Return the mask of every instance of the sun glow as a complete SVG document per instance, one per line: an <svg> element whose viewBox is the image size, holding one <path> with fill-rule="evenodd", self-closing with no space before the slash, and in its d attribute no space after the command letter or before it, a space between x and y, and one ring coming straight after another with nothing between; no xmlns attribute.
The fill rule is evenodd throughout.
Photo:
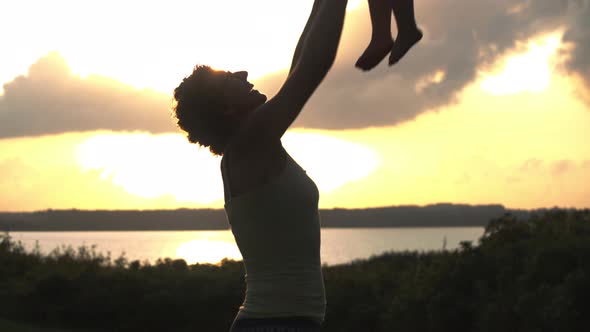
<svg viewBox="0 0 590 332"><path fill-rule="evenodd" d="M188 143L182 134L151 135L146 133L120 134L102 133L89 138L79 145L77 155L78 162L84 171L101 171L101 178L123 188L129 193L144 198L155 198L163 196L172 196L178 201L218 205L222 205L223 197L223 188L219 166L220 158L214 156L207 150ZM361 179L372 173L378 166L379 160L376 154L364 146L316 132L294 131L286 134L283 141L286 148L293 157L305 168L316 183L321 192L330 192L349 182Z"/></svg>
<svg viewBox="0 0 590 332"><path fill-rule="evenodd" d="M186 138L179 134L156 135L142 134L101 134L93 137L80 144L77 153L80 166L85 170L100 170L102 178L124 188L127 192L143 198L153 198L161 196L174 196L178 201L195 202L206 204L219 200L223 193L220 183L219 162L206 150L198 149L186 142Z"/></svg>
<svg viewBox="0 0 590 332"><path fill-rule="evenodd" d="M348 1L347 10L350 11L356 10L361 8L365 5L366 1L364 0L350 0Z"/></svg>
<svg viewBox="0 0 590 332"><path fill-rule="evenodd" d="M206 64L218 69L231 70L249 70L249 79L255 79L267 74L288 68L298 39L310 12L314 0L288 2L260 0L242 1L210 1L201 0L162 2L152 2L104 0L99 3L90 3L70 0L38 1L23 0L11 2L8 10L0 11L0 30L13 31L17 26L18 34L8 33L3 36L5 44L11 45L3 54L0 66L0 82L7 82L27 72L27 67L37 59L52 51L57 51L66 58L74 74L84 77L96 74L114 79L138 88L150 88L162 92L171 92L195 64ZM358 9L364 0L350 1L348 10ZM35 24L22 24L25 19Z"/></svg>
<svg viewBox="0 0 590 332"><path fill-rule="evenodd" d="M204 232L202 231L195 235L199 238L193 240L187 241L178 246L175 256L184 259L188 264L203 263L207 263L214 264L218 263L225 258L237 260L243 259L230 232Z"/></svg>
<svg viewBox="0 0 590 332"><path fill-rule="evenodd" d="M307 172L322 192L331 192L347 183L365 178L375 171L380 163L378 155L372 150L365 146L316 132L308 131L293 131L286 134L283 139L284 144L290 153Z"/></svg>
<svg viewBox="0 0 590 332"><path fill-rule="evenodd" d="M500 70L497 69L490 73L484 73L480 87L485 91L493 95L512 95L524 92L540 93L547 90L551 82L551 74L553 67L552 58L557 52L561 45L561 34L555 33L530 41L524 53L509 56L500 62Z"/></svg>

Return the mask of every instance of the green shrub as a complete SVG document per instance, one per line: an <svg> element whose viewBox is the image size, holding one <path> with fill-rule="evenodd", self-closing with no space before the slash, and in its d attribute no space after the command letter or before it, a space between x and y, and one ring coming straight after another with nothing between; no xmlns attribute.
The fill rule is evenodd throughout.
<svg viewBox="0 0 590 332"><path fill-rule="evenodd" d="M476 331L585 331L590 324L590 309L586 302L590 295L590 211L552 209L535 214L526 220L518 220L510 214L491 220L478 244L465 243L457 250L422 253L412 252L392 252L347 264L323 267L328 301L324 331ZM0 239L0 316L51 327L80 328L102 331L227 331L243 298L244 285L242 262L226 260L217 265L204 264L188 265L183 260L161 259L152 264L101 255L92 247L73 248L61 247L45 257L37 252L26 252L21 244L13 242L7 234Z"/></svg>

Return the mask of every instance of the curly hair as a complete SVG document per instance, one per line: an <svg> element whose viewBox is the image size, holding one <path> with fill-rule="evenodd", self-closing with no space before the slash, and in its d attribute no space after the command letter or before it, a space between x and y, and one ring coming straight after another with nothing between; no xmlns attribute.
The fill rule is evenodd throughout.
<svg viewBox="0 0 590 332"><path fill-rule="evenodd" d="M225 72L215 71L208 66L198 65L194 69L191 75L184 78L180 85L174 90L174 96L175 104L172 108L173 114L177 121L178 127L187 133L187 137L189 141L208 148L214 155L222 155L228 141L236 129L236 124L224 115L227 108L223 94L223 89L214 83L220 80Z"/></svg>

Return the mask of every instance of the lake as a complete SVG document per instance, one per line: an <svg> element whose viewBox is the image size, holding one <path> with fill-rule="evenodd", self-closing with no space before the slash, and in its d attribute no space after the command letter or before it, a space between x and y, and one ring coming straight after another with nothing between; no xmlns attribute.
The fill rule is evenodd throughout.
<svg viewBox="0 0 590 332"><path fill-rule="evenodd" d="M12 239L22 242L25 247L30 250L38 243L42 253L47 253L59 246L71 246L75 248L84 245L89 246L96 245L96 252L109 253L113 259L124 253L127 259L153 262L159 258L182 258L190 264L199 263L217 263L224 258L240 260L241 256L230 231L226 230L215 231L167 231L65 232L11 232ZM356 259L362 259L389 251L427 251L458 248L460 241L477 241L484 233L484 227L443 227L441 228L324 228L321 232L322 240L321 255L323 264L332 265L346 263Z"/></svg>

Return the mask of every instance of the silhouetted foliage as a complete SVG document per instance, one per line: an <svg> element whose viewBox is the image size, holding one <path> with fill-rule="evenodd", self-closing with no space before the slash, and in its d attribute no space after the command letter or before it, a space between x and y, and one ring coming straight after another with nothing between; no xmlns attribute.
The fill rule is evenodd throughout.
<svg viewBox="0 0 590 332"><path fill-rule="evenodd" d="M482 331L585 331L590 324L590 309L586 302L590 297L590 210L569 210L553 209L531 214L527 220L520 220L510 214L491 220L478 244L464 243L456 250L421 253L415 252L388 253L342 265L324 267L328 305L324 331ZM161 259L153 264L137 261L129 262L123 257L115 259L96 253L95 248L82 247L76 250L64 246L47 255L41 255L38 250L27 252L6 234L0 241L0 317L54 327L73 328L100 331L227 331L243 298L244 283L242 262L226 260L217 265L202 264L188 265L183 260Z"/></svg>

